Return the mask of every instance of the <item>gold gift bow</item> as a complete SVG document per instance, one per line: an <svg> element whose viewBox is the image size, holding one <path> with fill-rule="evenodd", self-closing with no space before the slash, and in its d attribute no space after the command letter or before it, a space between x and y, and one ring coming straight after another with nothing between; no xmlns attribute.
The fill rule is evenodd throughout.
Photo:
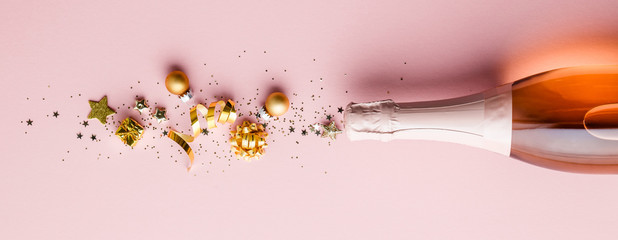
<svg viewBox="0 0 618 240"><path fill-rule="evenodd" d="M232 137L230 140L231 148L235 153L237 157L242 158L246 161L250 161L254 157L259 158L264 154L264 150L267 146L265 140L268 135L264 130L263 124L250 123L249 121L244 121L242 124L237 126L236 131L231 131Z"/></svg>
<svg viewBox="0 0 618 240"><path fill-rule="evenodd" d="M126 144L132 147L140 140L143 135L144 128L132 118L129 117L122 121L115 134Z"/></svg>
<svg viewBox="0 0 618 240"><path fill-rule="evenodd" d="M194 154L188 142L192 142L198 137L201 132L201 129L198 118L197 113L198 112L205 116L207 121L207 126L209 129L216 128L215 115L215 110L216 106L220 106L221 110L217 122L222 123L222 124L235 122L237 116L234 101L230 100L226 102L222 100L210 103L208 108L201 104L197 105L190 110L190 118L193 131L193 136L185 134L172 130L168 133L168 137L182 147L184 151L188 154L190 161L187 171L191 170L194 160Z"/></svg>

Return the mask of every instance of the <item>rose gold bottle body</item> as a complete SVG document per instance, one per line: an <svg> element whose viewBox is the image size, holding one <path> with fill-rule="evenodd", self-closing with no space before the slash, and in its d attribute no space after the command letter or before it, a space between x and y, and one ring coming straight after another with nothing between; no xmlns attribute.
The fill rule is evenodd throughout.
<svg viewBox="0 0 618 240"><path fill-rule="evenodd" d="M586 173L609 173L618 174L618 136L615 132L618 128L618 108L611 104L618 104L618 66L584 66L570 68L558 69L539 74L514 82L512 86L513 114L511 157L539 166L564 171ZM594 111L601 106L608 106L600 111Z"/></svg>

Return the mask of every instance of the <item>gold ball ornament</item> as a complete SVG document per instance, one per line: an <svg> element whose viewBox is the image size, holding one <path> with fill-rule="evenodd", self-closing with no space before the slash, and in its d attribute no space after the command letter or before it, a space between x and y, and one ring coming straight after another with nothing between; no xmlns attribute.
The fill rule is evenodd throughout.
<svg viewBox="0 0 618 240"><path fill-rule="evenodd" d="M173 71L167 75L165 82L165 85L168 91L171 93L179 96L185 94L189 89L189 82L188 78L184 72L180 71Z"/></svg>
<svg viewBox="0 0 618 240"><path fill-rule="evenodd" d="M286 95L280 92L275 92L271 94L270 94L267 99L265 103L265 106L266 110L271 116L276 117L280 116L284 114L288 111L290 105L289 100Z"/></svg>

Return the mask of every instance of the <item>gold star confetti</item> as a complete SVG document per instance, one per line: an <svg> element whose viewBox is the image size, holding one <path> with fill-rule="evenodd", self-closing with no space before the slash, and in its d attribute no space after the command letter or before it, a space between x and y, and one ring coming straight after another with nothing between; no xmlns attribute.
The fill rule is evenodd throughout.
<svg viewBox="0 0 618 240"><path fill-rule="evenodd" d="M326 137L330 137L332 140L336 140L336 135L342 133L342 131L336 127L335 122L333 121L328 125L324 125L322 126L323 130L321 137L326 138Z"/></svg>
<svg viewBox="0 0 618 240"><path fill-rule="evenodd" d="M88 119L97 118L102 124L106 124L106 117L115 113L114 109L109 108L107 104L107 98L105 95L101 100L97 102L95 101L89 101L90 107L91 107L91 111L88 116Z"/></svg>
<svg viewBox="0 0 618 240"><path fill-rule="evenodd" d="M141 100L136 100L135 107L133 108L137 110L141 113L140 114L145 110L148 110L149 106L146 104L144 99L139 99Z"/></svg>
<svg viewBox="0 0 618 240"><path fill-rule="evenodd" d="M167 121L166 114L166 110L163 108L157 108L155 114L153 116L158 122L159 123L164 122L162 121Z"/></svg>

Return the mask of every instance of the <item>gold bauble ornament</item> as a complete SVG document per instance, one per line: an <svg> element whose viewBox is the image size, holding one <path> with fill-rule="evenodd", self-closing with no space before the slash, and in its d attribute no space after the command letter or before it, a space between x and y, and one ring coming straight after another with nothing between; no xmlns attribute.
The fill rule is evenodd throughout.
<svg viewBox="0 0 618 240"><path fill-rule="evenodd" d="M165 83L167 90L171 93L179 96L185 94L189 89L189 82L188 78L184 72L180 71L174 71L170 73L169 73L166 78Z"/></svg>
<svg viewBox="0 0 618 240"><path fill-rule="evenodd" d="M271 94L270 94L267 99L265 103L265 106L266 110L271 116L276 117L280 116L284 114L288 111L290 105L289 100L286 95L280 92L275 92Z"/></svg>

